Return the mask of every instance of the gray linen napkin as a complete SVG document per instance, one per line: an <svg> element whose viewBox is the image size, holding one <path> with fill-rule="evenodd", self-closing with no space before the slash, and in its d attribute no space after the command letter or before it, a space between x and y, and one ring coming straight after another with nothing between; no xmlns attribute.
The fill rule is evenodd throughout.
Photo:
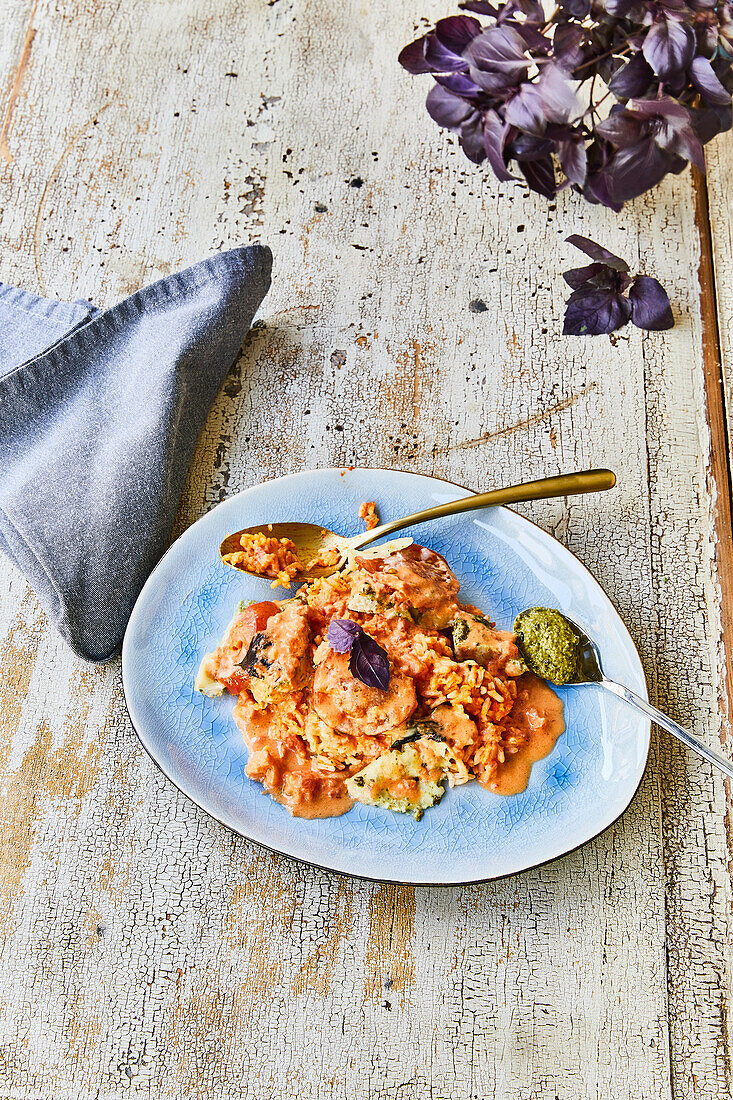
<svg viewBox="0 0 733 1100"><path fill-rule="evenodd" d="M147 286L103 313L87 302L53 302L0 283L0 546L25 574L45 610L76 654L90 661L105 662L118 652L132 607L150 571L165 550L196 441L216 393L233 362L270 283L272 257L268 247L254 246L220 253L184 271Z"/></svg>

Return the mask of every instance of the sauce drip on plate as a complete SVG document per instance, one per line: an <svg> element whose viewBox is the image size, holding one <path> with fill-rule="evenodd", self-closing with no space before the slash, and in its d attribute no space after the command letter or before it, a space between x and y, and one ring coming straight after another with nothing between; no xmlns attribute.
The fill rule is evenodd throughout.
<svg viewBox="0 0 733 1100"><path fill-rule="evenodd" d="M526 735L526 740L513 755L507 755L503 764L499 765L495 779L487 784L487 788L498 794L507 796L520 793L527 788L533 763L549 755L565 728L562 702L546 683L530 671L521 676L518 686L517 697L511 712L511 726Z"/></svg>

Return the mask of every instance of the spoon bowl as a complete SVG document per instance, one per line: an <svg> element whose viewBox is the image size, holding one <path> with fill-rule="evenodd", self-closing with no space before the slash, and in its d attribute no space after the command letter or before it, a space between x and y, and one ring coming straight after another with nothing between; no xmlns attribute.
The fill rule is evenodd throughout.
<svg viewBox="0 0 733 1100"><path fill-rule="evenodd" d="M293 543L295 552L305 568L297 574L298 582L313 580L333 573L345 556L349 544L349 540L317 524L291 521L254 526L228 535L220 544L219 553L223 563L254 576L263 576L254 570L248 569L227 559L241 549L241 536L261 534L279 540L287 539ZM321 565L310 564L316 559L333 550L336 564Z"/></svg>
<svg viewBox="0 0 733 1100"><path fill-rule="evenodd" d="M570 686L592 683L600 683L605 679L601 663L600 653L596 644L582 629L579 625L569 618L564 616L579 638L578 677L571 682Z"/></svg>

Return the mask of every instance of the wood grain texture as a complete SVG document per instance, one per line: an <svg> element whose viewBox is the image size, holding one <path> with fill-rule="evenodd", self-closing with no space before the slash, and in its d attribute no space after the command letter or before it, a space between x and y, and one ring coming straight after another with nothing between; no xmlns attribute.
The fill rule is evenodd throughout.
<svg viewBox="0 0 733 1100"><path fill-rule="evenodd" d="M454 6L433 0L414 6L364 0L4 0L0 63L0 125L9 156L0 157L0 279L65 298L84 296L104 304L213 250L261 239L275 252L274 288L208 419L176 522L180 530L221 499L259 480L310 466L367 463L434 473L476 488L591 465L610 465L620 478L613 496L539 503L526 511L579 555L610 593L640 647L655 698L712 743L729 737L714 483L705 388L701 247L689 174L670 180L617 215L564 195L550 205L471 166L422 111L427 85L402 73L394 57L416 28L409 10L433 20ZM77 662L50 629L19 572L0 564L0 919L3 933L0 1096L14 1100L214 1097L298 1100L570 1100L715 1098L730 1095L731 808L721 779L661 736L639 793L623 819L579 852L515 879L468 889L412 889L350 881L268 854L213 823L172 788L143 753L126 718L117 663L93 670ZM668 286L679 323L671 332L573 341L559 335L571 231L592 235ZM710 191L717 260L731 217ZM718 292L718 316L733 324L733 302Z"/></svg>
<svg viewBox="0 0 733 1100"><path fill-rule="evenodd" d="M727 404L728 443L731 447L731 416L733 412L733 206L730 193L730 175L733 164L733 135L728 133L706 148L707 173L705 180L705 188L709 212L709 228L715 277L715 303L717 307L718 334L722 371Z"/></svg>

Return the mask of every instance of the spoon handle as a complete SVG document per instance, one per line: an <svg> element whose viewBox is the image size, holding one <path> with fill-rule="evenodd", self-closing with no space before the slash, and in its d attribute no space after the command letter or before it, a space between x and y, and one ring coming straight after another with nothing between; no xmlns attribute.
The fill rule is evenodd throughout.
<svg viewBox="0 0 733 1100"><path fill-rule="evenodd" d="M358 549L384 536L414 524L490 506L513 504L533 500L595 492L613 488L616 482L615 474L606 468L554 476L469 496L427 509L381 525L349 541L351 549Z"/></svg>
<svg viewBox="0 0 733 1100"><path fill-rule="evenodd" d="M709 748L676 722L659 710L642 699L626 687L604 678L599 685L630 704L709 762L720 769L729 777L733 779L733 765L721 755Z"/></svg>

